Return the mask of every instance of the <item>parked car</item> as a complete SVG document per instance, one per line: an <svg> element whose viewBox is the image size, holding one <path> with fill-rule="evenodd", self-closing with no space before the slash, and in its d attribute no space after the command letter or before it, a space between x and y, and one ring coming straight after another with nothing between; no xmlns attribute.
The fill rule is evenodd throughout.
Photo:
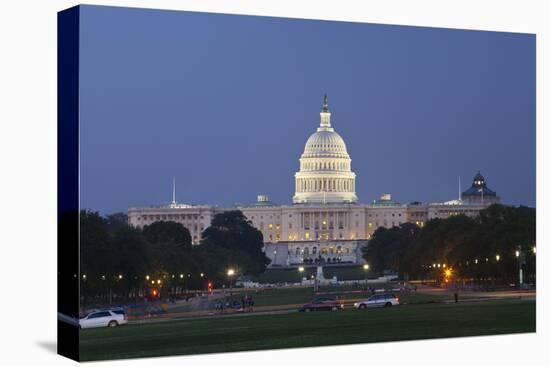
<svg viewBox="0 0 550 367"><path fill-rule="evenodd" d="M84 317L79 320L79 327L83 329L85 328L106 327L114 327L126 324L128 323L127 314L121 309L114 309L112 310L105 310L95 311L90 313Z"/></svg>
<svg viewBox="0 0 550 367"><path fill-rule="evenodd" d="M395 306L400 304L399 298L392 294L378 294L370 297L368 299L357 302L354 303L354 308L359 309L373 308L382 307L388 307Z"/></svg>
<svg viewBox="0 0 550 367"><path fill-rule="evenodd" d="M340 300L330 297L320 297L313 300L313 301L302 306L297 310L300 312L305 312L325 310L330 310L334 311L344 309L344 303Z"/></svg>

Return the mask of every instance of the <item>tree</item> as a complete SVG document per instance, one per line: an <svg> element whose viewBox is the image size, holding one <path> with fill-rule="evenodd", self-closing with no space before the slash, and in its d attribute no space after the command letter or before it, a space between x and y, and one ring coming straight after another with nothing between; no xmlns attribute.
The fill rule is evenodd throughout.
<svg viewBox="0 0 550 367"><path fill-rule="evenodd" d="M151 273L158 277L166 278L165 284L174 291L174 287L179 285L188 286L188 276L195 268L191 252L192 248L191 236L189 230L179 223L168 221L159 221L147 226L143 227L143 234L150 244L151 268ZM176 276L183 273L185 277Z"/></svg>
<svg viewBox="0 0 550 367"><path fill-rule="evenodd" d="M86 211L84 210L80 212L80 271L82 275L81 284L81 289L85 302L88 295L101 293L112 286L112 279L114 275L116 257L113 251L111 238L105 220L96 212Z"/></svg>
<svg viewBox="0 0 550 367"><path fill-rule="evenodd" d="M428 221L412 242L405 255L403 260L404 266L404 270L413 277L420 278L430 275L434 275L434 270L431 264L452 265L456 260L451 254L456 248L462 246L475 228L475 222L473 219L463 215L457 215L444 219L435 219ZM437 276L441 275L437 272Z"/></svg>
<svg viewBox="0 0 550 367"><path fill-rule="evenodd" d="M117 212L117 213L110 214L106 216L105 221L106 224L110 232L118 229L123 228L128 226L128 215L125 213L121 212Z"/></svg>
<svg viewBox="0 0 550 367"><path fill-rule="evenodd" d="M122 294L127 296L129 292L133 290L132 294L137 295L136 289L143 285L144 275L147 271L151 260L149 244L140 230L134 228L127 225L115 230L112 234L113 250L112 254L114 263L114 270L113 278L116 285L116 289Z"/></svg>
<svg viewBox="0 0 550 367"><path fill-rule="evenodd" d="M203 240L196 252L200 257L202 265L209 268L209 274L217 274L219 280L224 279L224 273L230 267L235 267L239 274L258 275L264 272L270 260L265 255L263 251L263 237L260 231L253 227L241 211L236 210L222 213L215 215L210 226L202 234Z"/></svg>
<svg viewBox="0 0 550 367"><path fill-rule="evenodd" d="M410 223L405 223L397 227L393 227L389 229L382 227L378 228L374 233L366 248L362 249L363 253L363 257L367 262L374 272L379 273L386 271L403 275L404 270L402 264L404 255L413 240L419 232L420 228L414 224Z"/></svg>
<svg viewBox="0 0 550 367"><path fill-rule="evenodd" d="M182 225L182 224L170 221L158 221L144 227L142 232L149 242L155 244L168 243L173 244L181 248L181 250L187 252L191 251L192 245L192 239L189 230Z"/></svg>

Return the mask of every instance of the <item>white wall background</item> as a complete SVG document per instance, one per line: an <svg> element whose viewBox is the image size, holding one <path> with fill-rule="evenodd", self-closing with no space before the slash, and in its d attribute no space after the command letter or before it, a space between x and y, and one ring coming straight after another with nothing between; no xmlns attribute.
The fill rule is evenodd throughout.
<svg viewBox="0 0 550 367"><path fill-rule="evenodd" d="M4 365L73 365L70 361L55 355L56 325L56 47L56 11L78 4L73 1L56 0L28 1L3 1L0 7L0 220L2 231L0 255L1 306L0 357ZM395 1L351 1L233 0L209 0L106 1L96 0L96 4L159 8L351 21L537 33L537 90L538 216L538 282L537 334L372 344L332 347L165 358L153 361L148 359L103 363L107 366L124 365L149 366L154 363L171 366L200 364L206 366L274 366L307 365L332 366L346 364L359 365L377 362L401 366L420 365L462 366L466 364L511 366L535 364L545 355L543 339L550 340L548 328L548 304L548 273L543 265L548 256L545 248L550 237L541 224L550 221L548 192L539 188L550 188L547 159L550 148L542 143L549 139L548 105L550 30L544 15L549 13L544 1L441 1L437 0ZM29 299L24 285L32 286L37 297Z"/></svg>

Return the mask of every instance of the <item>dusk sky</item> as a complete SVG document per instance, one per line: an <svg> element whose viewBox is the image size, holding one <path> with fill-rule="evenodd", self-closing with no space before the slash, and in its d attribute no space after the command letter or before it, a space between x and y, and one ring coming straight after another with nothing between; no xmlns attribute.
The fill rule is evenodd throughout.
<svg viewBox="0 0 550 367"><path fill-rule="evenodd" d="M344 138L357 178L357 194L361 203L368 203L387 192L400 202L439 202L458 198L458 175L465 191L479 169L505 204L535 206L535 35L260 17L85 6L81 10L81 207L107 214L138 206L161 205L171 202L173 176L177 177L177 202L225 206L255 202L257 194L268 194L273 202L290 205L294 189L294 177L306 140L318 126L323 94L328 93L333 128Z"/></svg>

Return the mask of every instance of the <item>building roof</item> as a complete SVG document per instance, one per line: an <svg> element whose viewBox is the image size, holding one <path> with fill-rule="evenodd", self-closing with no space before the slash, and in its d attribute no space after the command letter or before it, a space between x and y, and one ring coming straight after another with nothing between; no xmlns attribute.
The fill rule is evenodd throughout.
<svg viewBox="0 0 550 367"><path fill-rule="evenodd" d="M462 194L463 197L474 196L496 196L496 192L492 190L487 187L486 181L482 174L478 171L474 177L472 185L469 189L465 190Z"/></svg>

